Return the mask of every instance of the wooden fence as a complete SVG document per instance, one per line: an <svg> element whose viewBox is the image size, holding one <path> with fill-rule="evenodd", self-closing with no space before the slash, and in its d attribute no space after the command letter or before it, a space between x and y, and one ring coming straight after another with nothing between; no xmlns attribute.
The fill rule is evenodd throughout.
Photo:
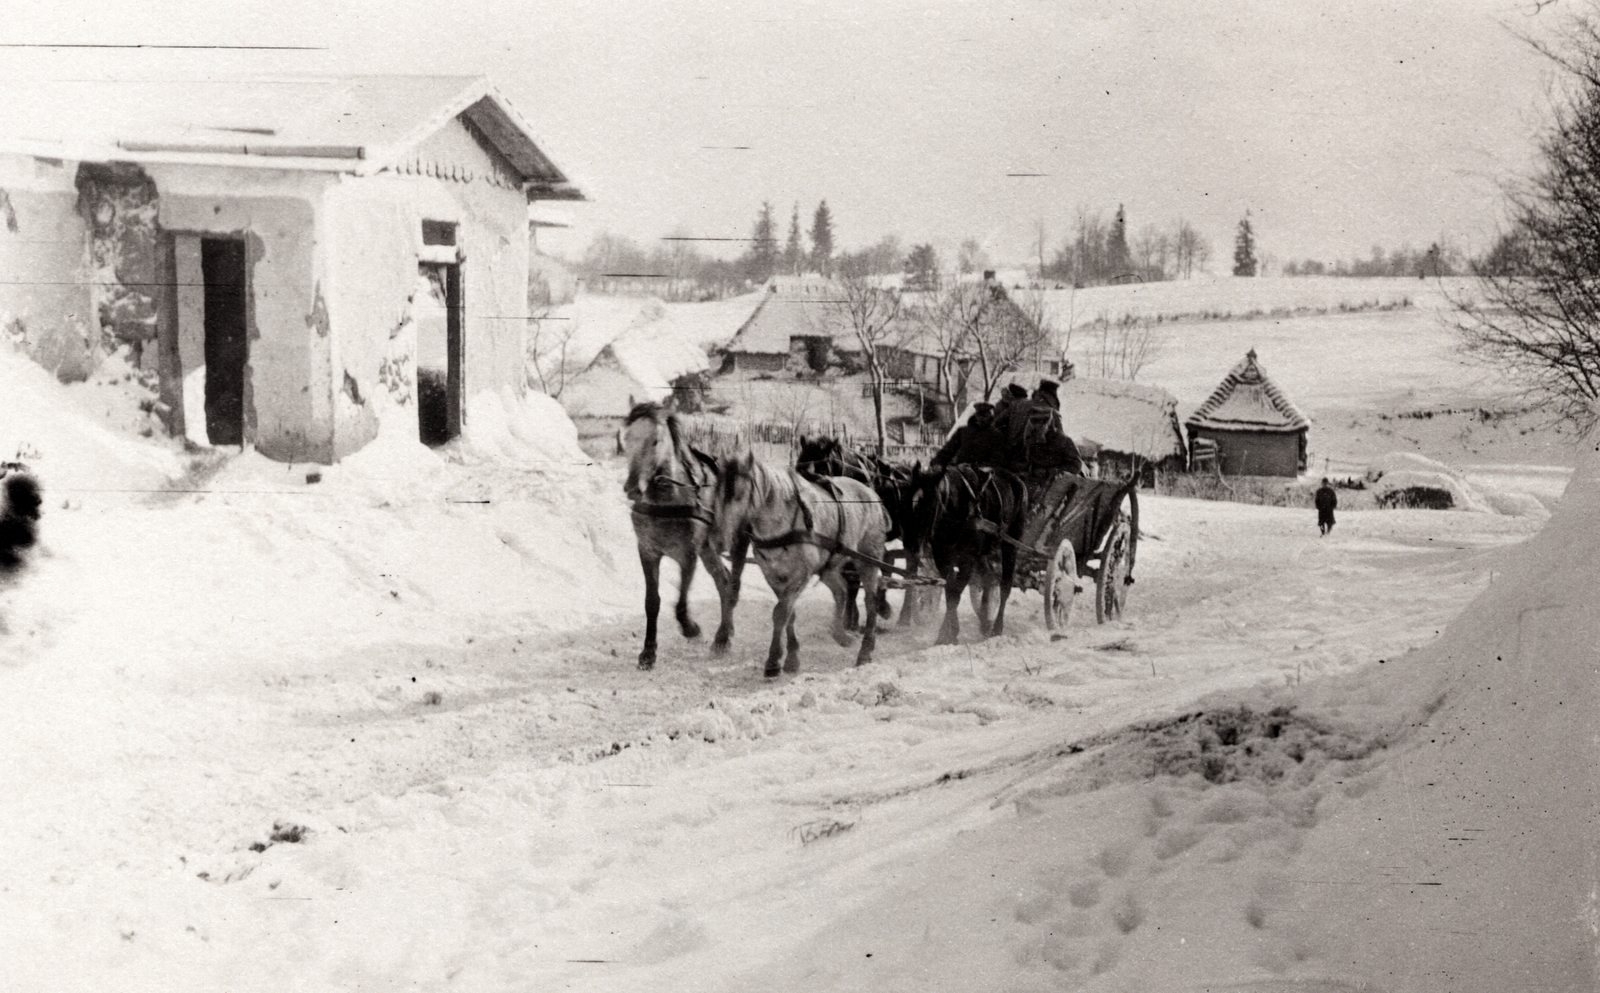
<svg viewBox="0 0 1600 993"><path fill-rule="evenodd" d="M797 424L767 421L726 422L679 415L691 443L702 450L720 457L750 451L766 461L791 465L799 452L800 438L824 436L837 438L847 447L870 451L876 450L876 432L864 433L849 423L812 422ZM929 462L944 441L944 431L932 425L897 424L889 426L889 440L883 457L895 462Z"/></svg>

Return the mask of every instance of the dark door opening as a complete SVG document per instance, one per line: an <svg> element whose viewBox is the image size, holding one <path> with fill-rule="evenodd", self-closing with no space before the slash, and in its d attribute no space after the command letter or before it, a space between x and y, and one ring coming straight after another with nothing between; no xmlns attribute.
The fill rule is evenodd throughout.
<svg viewBox="0 0 1600 993"><path fill-rule="evenodd" d="M461 269L459 264L419 263L419 289L413 300L413 317L417 330L417 396L420 440L427 445L444 444L460 434L463 385L463 350L461 288Z"/></svg>
<svg viewBox="0 0 1600 993"><path fill-rule="evenodd" d="M244 414L244 375L248 352L247 327L247 281L245 244L241 239L201 239L201 263L204 286L205 411L208 440L212 445L241 445L243 440Z"/></svg>

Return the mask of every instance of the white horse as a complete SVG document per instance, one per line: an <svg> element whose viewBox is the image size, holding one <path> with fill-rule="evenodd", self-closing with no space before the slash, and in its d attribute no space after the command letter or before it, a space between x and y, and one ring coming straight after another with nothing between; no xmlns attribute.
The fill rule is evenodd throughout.
<svg viewBox="0 0 1600 993"><path fill-rule="evenodd" d="M711 647L713 654L726 652L733 633L733 619L745 556L744 540L736 533L724 547L732 549L733 569L725 567L711 543L712 504L718 461L693 449L685 440L676 417L655 404L639 404L630 411L623 430L623 446L630 462L624 491L632 502L632 520L646 585L645 606L646 621L645 642L637 662L640 669L651 670L656 660L660 561L668 556L680 565L681 577L675 616L686 639L698 637L701 630L689 615L687 598L698 561L703 561L717 588L721 602L721 621Z"/></svg>
<svg viewBox="0 0 1600 993"><path fill-rule="evenodd" d="M753 553L778 601L773 611L773 633L764 675L775 678L781 670L792 674L799 670L798 641L794 628L794 604L812 576L818 576L834 595L835 609L832 634L836 642L847 647L852 641L845 625L849 591L841 571L853 551L866 603L875 604L889 517L875 491L854 479L823 477L828 488L800 477L796 472L773 469L747 455L723 462L714 500L714 531L717 541L726 545L742 533L748 536ZM856 664L871 663L875 642L877 612L868 609Z"/></svg>

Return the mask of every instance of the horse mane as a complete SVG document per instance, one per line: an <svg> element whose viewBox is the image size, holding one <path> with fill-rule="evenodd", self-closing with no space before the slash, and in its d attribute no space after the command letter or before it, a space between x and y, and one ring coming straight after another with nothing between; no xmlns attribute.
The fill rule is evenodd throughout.
<svg viewBox="0 0 1600 993"><path fill-rule="evenodd" d="M660 404L653 402L643 402L634 405L624 419L624 428L641 419L648 418L655 418L664 410Z"/></svg>

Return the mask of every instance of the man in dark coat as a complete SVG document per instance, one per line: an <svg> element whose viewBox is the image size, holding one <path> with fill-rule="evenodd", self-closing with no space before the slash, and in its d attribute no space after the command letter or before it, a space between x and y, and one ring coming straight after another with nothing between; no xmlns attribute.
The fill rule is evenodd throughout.
<svg viewBox="0 0 1600 993"><path fill-rule="evenodd" d="M1318 514L1318 524L1321 535L1325 536L1330 532L1335 523L1334 511L1337 505L1337 496L1328 479L1324 478L1319 489L1315 493L1314 503Z"/></svg>
<svg viewBox="0 0 1600 993"><path fill-rule="evenodd" d="M1007 467L1036 485L1054 469L1081 476L1083 469L1081 458L1074 443L1064 433L1059 412L1059 401L1053 381L1044 380L1032 398L1017 400L1011 405L1003 432L1006 438Z"/></svg>
<svg viewBox="0 0 1600 993"><path fill-rule="evenodd" d="M1026 401L1028 397L1026 389L1019 384L1011 383L1003 390L994 409L994 426L1003 435L1008 434L1012 408L1016 406L1019 401Z"/></svg>
<svg viewBox="0 0 1600 993"><path fill-rule="evenodd" d="M984 401L976 404L968 423L957 429L933 458L931 468L936 472L942 472L947 466L965 463L986 467L1002 464L1005 452L1005 438L994 426L994 406Z"/></svg>

